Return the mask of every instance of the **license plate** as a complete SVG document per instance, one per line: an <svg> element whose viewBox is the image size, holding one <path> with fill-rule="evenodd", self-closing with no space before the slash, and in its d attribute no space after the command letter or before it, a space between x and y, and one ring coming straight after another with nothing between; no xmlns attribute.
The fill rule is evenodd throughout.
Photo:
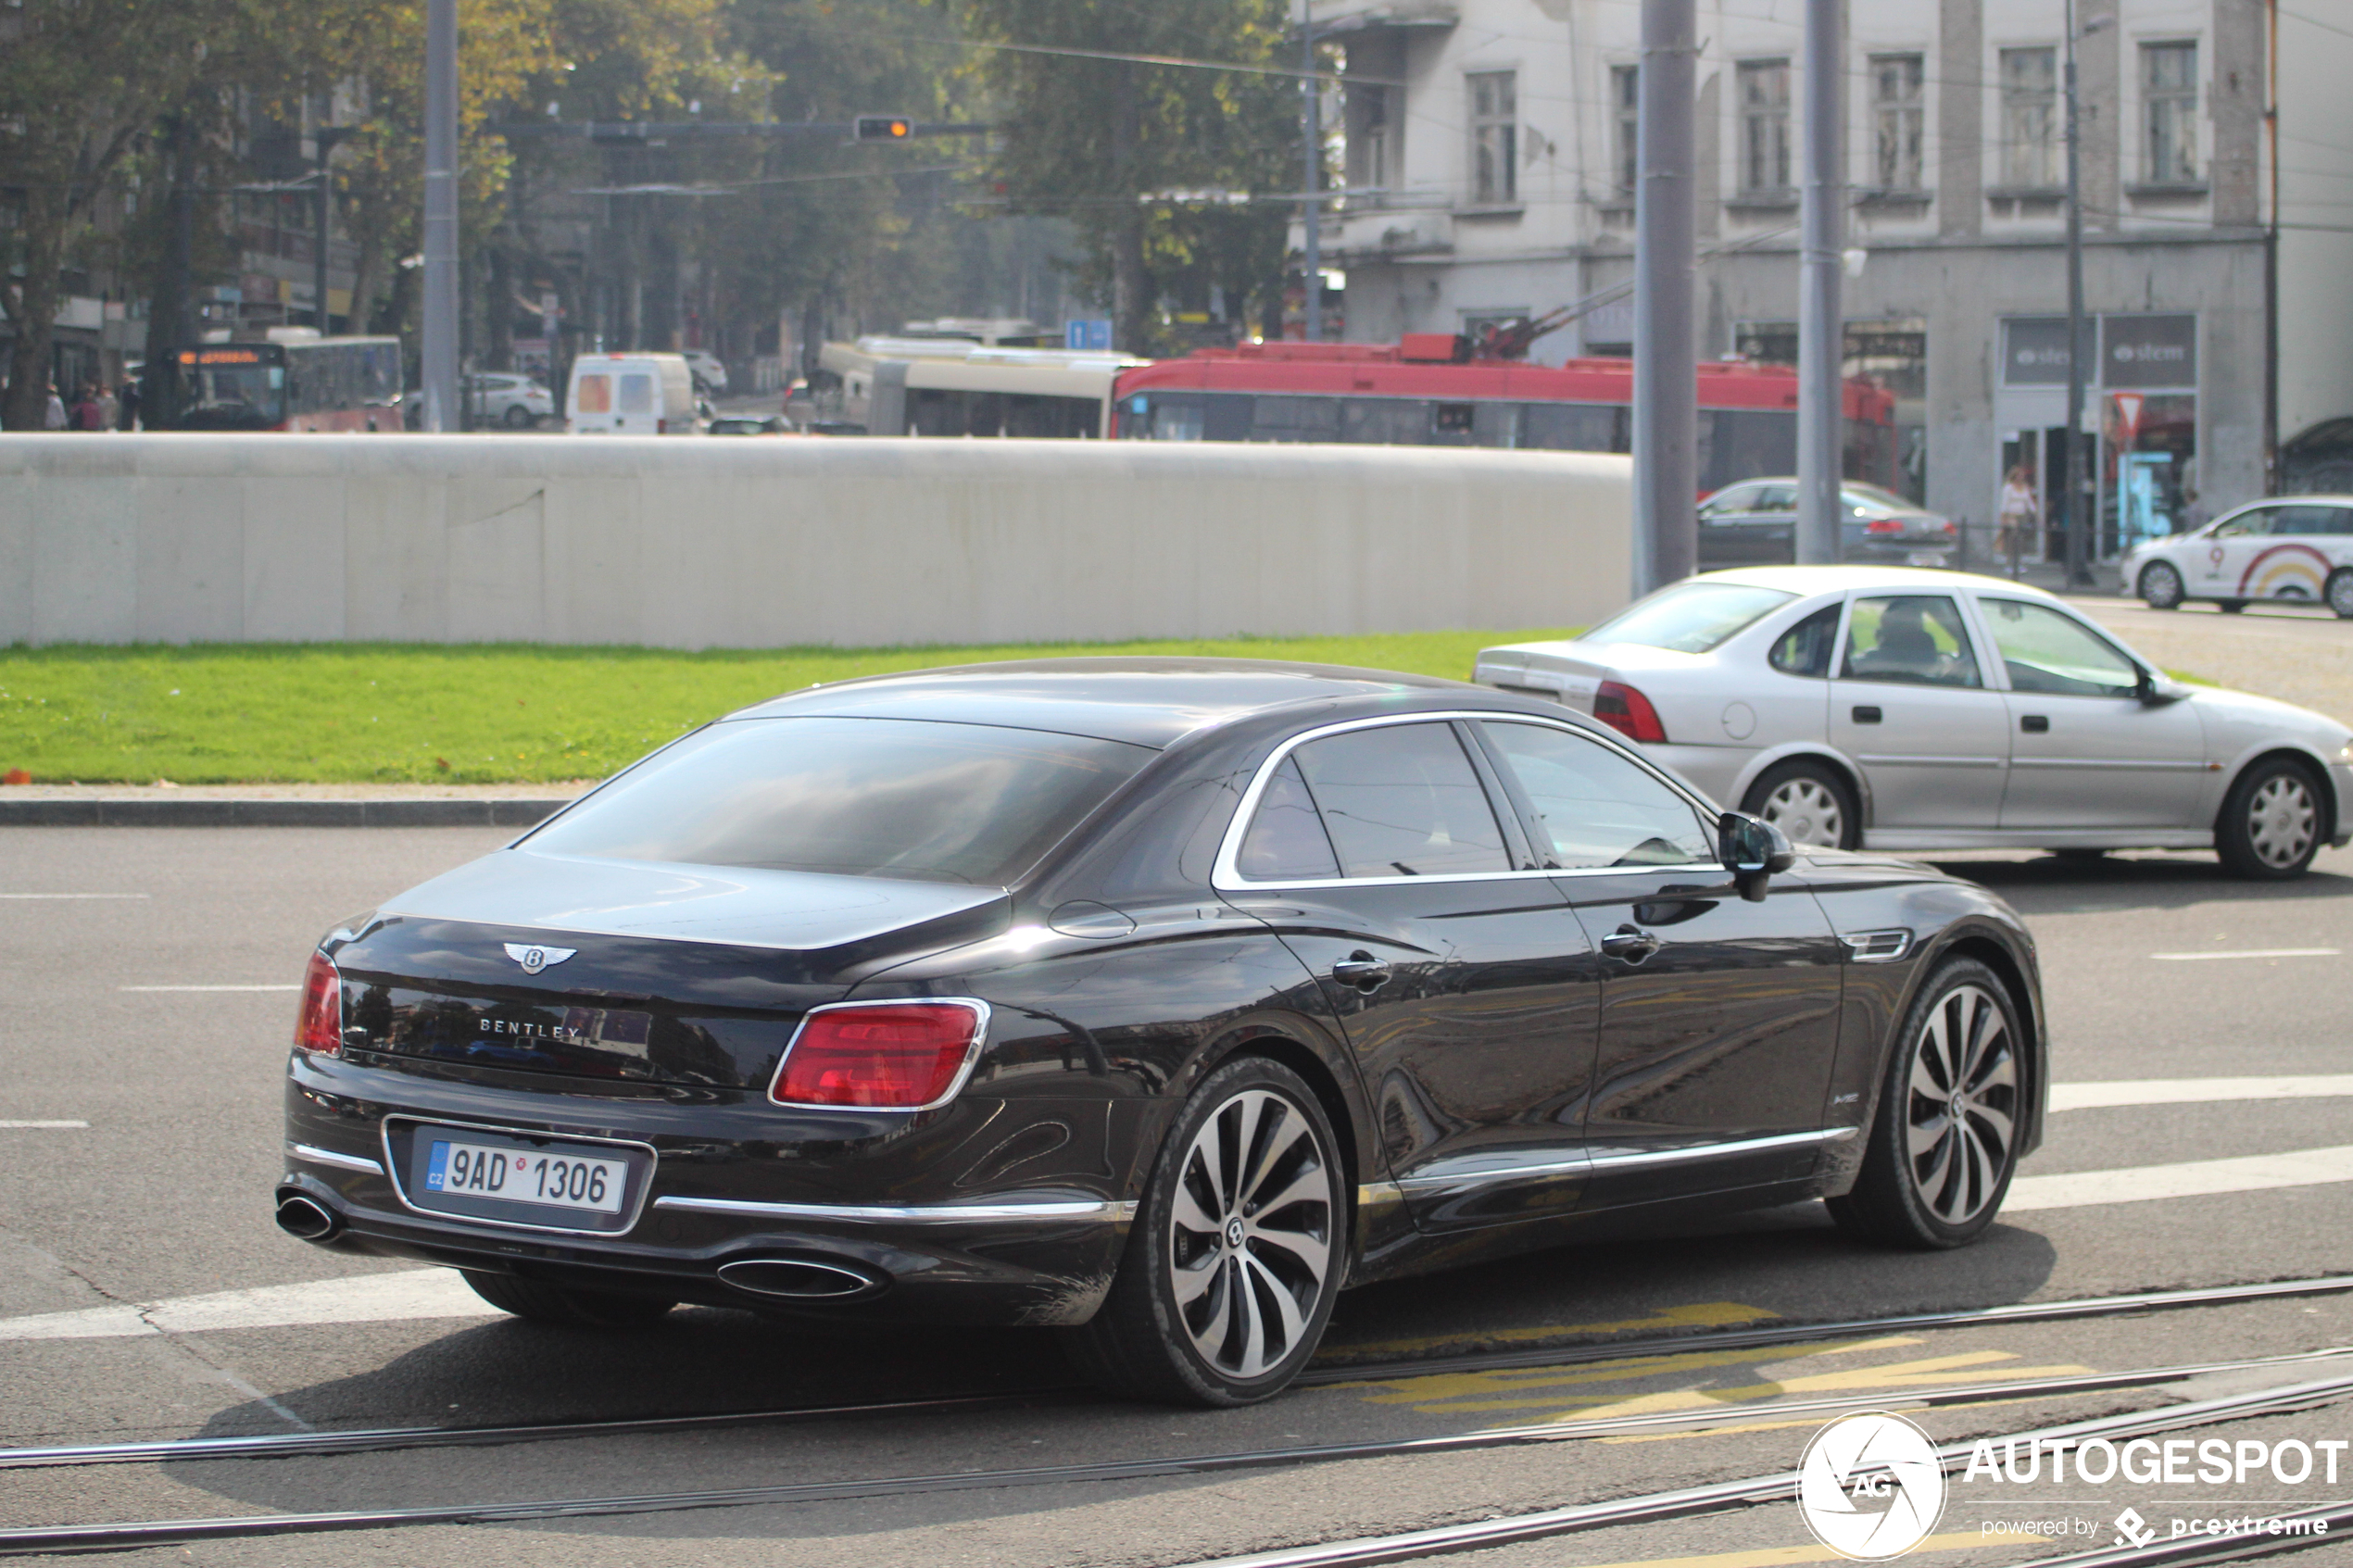
<svg viewBox="0 0 2353 1568"><path fill-rule="evenodd" d="M453 1139L435 1139L430 1143L423 1184L426 1192L502 1200L575 1211L611 1214L621 1213L629 1167L624 1160L489 1147Z"/></svg>
<svg viewBox="0 0 2353 1568"><path fill-rule="evenodd" d="M1915 550L1908 553L1906 564L1911 567L1938 567L1944 565L1947 558L1944 552L1933 550Z"/></svg>

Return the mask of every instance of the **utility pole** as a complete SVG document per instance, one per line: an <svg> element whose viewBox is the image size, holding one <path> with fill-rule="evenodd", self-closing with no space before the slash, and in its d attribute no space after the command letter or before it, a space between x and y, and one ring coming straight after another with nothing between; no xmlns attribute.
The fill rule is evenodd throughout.
<svg viewBox="0 0 2353 1568"><path fill-rule="evenodd" d="M195 199L193 105L188 105L169 119L172 178L168 233L150 306L140 404L141 424L150 430L177 428L184 399L185 388L178 358L179 350L200 336L193 321L190 282Z"/></svg>
<svg viewBox="0 0 2353 1568"><path fill-rule="evenodd" d="M1691 573L1696 562L1696 360L1693 306L1696 234L1694 119L1697 0L1642 0L1638 105L1633 408L1634 505L1630 585L1636 598Z"/></svg>
<svg viewBox="0 0 2353 1568"><path fill-rule="evenodd" d="M1801 564L1834 563L1841 555L1843 411L1842 281L1844 202L1843 114L1843 0L1806 0L1804 50L1805 161L1802 188L1799 325L1798 493L1794 559Z"/></svg>
<svg viewBox="0 0 2353 1568"><path fill-rule="evenodd" d="M459 318L457 151L458 81L456 0L426 0L426 83L422 373L424 431L437 433L459 429L458 339Z"/></svg>
<svg viewBox="0 0 2353 1568"><path fill-rule="evenodd" d="M1321 141L1320 112L1321 84L1316 75L1311 0L1302 0L1301 16L1304 100L1303 104L1305 196L1303 207L1303 280L1304 339L1312 344L1322 340L1320 241Z"/></svg>
<svg viewBox="0 0 2353 1568"><path fill-rule="evenodd" d="M2075 0L2066 0L2064 21L2066 38L2063 74L2067 201L2067 278L2069 340L2069 379L2060 474L2064 505L2066 582L2070 588L2090 585L2091 476L2081 447L2088 366L2083 349L2082 245L2080 174L2080 109L2076 57L2078 38Z"/></svg>
<svg viewBox="0 0 2353 1568"><path fill-rule="evenodd" d="M353 133L349 127L319 127L314 133L318 182L315 195L314 296L316 328L323 338L331 332L328 295L328 264L332 213L332 176L330 157L333 147Z"/></svg>

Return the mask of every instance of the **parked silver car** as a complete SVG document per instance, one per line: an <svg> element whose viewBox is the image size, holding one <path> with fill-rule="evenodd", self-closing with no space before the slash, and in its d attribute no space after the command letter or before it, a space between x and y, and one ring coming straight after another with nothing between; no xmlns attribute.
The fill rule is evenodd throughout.
<svg viewBox="0 0 2353 1568"><path fill-rule="evenodd" d="M1793 562L1798 483L1795 477L1752 479L1719 489L1699 504L1697 558L1701 571ZM1952 521L1878 486L1848 479L1841 489L1840 553L1844 561L1941 568L1951 565L1959 540Z"/></svg>
<svg viewBox="0 0 2353 1568"><path fill-rule="evenodd" d="M2321 845L2353 841L2353 730L2324 716L2272 699L2175 682L2051 594L1994 578L1900 568L1837 567L1747 568L1685 579L1646 597L1579 639L1489 647L1476 658L1477 682L1552 697L1615 727L1714 798L1766 818L1798 843L1916 851L2020 846L2090 853L2126 847L2214 847L2233 872L2263 879L2301 874Z"/></svg>

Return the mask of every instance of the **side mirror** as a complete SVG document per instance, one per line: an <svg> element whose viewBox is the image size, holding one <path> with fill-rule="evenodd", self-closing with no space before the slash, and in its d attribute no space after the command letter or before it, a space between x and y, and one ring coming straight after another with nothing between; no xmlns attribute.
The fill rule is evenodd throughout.
<svg viewBox="0 0 2353 1568"><path fill-rule="evenodd" d="M2144 679L2139 695L2141 702L2146 706L2161 706L2184 699L2192 694L2187 686L2162 674L2152 672Z"/></svg>
<svg viewBox="0 0 2353 1568"><path fill-rule="evenodd" d="M1718 821L1719 858L1730 871L1743 900L1763 901L1771 876L1787 871L1795 861L1795 851L1787 837L1773 824L1741 812L1728 811Z"/></svg>

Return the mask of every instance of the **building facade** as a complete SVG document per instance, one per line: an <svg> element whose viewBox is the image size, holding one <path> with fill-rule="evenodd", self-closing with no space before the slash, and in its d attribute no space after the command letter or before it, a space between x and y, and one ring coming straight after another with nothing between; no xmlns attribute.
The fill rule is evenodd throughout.
<svg viewBox="0 0 2353 1568"><path fill-rule="evenodd" d="M2077 20L2089 389L2084 445L2098 455L2103 551L2144 534L2266 493L2268 443L2353 408L2353 300L2344 287L2353 231L2353 31L2306 21L2255 0L2079 0ZM1846 30L1847 369L1880 378L1897 396L1907 487L1946 514L1990 524L2006 473L2022 467L2049 504L2064 433L2066 381L2064 8L2058 0L1879 0L1849 6ZM1310 0L1314 26L1345 53L1344 193L1321 224L1325 267L1345 274L1348 337L1379 342L1407 332L1459 332L1586 298L1632 276L1640 6L1622 0ZM1759 0L1701 0L1697 111L1700 345L1703 355L1794 359L1803 42L1799 7ZM1536 358L1630 352L1632 301L1620 298L1539 344ZM2274 45L2283 53L2280 158L2268 119ZM2283 350L2276 390L2270 370L2274 300Z"/></svg>

